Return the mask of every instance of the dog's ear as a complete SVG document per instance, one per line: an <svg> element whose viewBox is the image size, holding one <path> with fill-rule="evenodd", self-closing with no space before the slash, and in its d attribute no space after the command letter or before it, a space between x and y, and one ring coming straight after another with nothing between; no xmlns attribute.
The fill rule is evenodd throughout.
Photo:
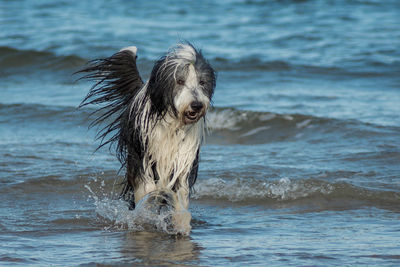
<svg viewBox="0 0 400 267"><path fill-rule="evenodd" d="M176 116L177 111L173 103L173 96L175 85L175 77L174 73L176 65L168 64L166 55L159 59L155 64L152 70L148 86L148 92L152 103L151 110L152 113L157 115L158 118L162 118L168 111L172 111Z"/></svg>

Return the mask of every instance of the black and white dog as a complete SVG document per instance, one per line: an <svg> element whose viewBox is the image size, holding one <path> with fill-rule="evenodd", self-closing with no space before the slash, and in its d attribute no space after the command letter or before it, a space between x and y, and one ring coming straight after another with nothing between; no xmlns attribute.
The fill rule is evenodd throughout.
<svg viewBox="0 0 400 267"><path fill-rule="evenodd" d="M87 73L82 78L91 80L96 82L80 105L99 104L103 105L95 112L98 116L91 125L98 125L106 121L106 126L99 131L98 136L102 140L100 146L116 143L117 156L122 165L126 170L126 179L124 188L121 196L130 203L131 210L143 197L152 192L159 192L161 204L172 204L174 209L187 209L189 204L189 194L197 178L199 159L199 152L205 133L205 115L209 107L216 83L216 74L214 70L199 50L189 43L181 43L173 48L156 62L152 70L149 80L145 84L141 78L136 65L137 47L127 47L108 58L92 61L80 73Z"/></svg>

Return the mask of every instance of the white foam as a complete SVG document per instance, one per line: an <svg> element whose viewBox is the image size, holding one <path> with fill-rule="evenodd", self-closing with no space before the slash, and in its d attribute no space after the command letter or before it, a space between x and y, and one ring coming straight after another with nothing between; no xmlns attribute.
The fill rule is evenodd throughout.
<svg viewBox="0 0 400 267"><path fill-rule="evenodd" d="M296 127L299 129L303 128L308 126L312 121L311 119L307 119L303 121L296 124Z"/></svg>
<svg viewBox="0 0 400 267"><path fill-rule="evenodd" d="M272 113L268 113L266 114L248 111L228 109L224 109L222 110L214 110L207 113L207 124L210 129L221 130L231 130L235 131L240 129L239 125L243 122L247 122L250 120L258 120L262 122L266 122L274 119L279 115ZM293 120L294 118L289 115L285 115L283 118L287 120Z"/></svg>
<svg viewBox="0 0 400 267"><path fill-rule="evenodd" d="M232 110L222 110L222 111L215 112L217 111L209 112L207 115L207 123L208 127L212 130L222 130L226 129L231 130L235 130L239 129L236 126L240 121L245 120L247 116L245 112L241 113L240 115L235 112Z"/></svg>
<svg viewBox="0 0 400 267"><path fill-rule="evenodd" d="M277 115L272 113L270 114L264 114L259 117L260 120L263 121L268 121L273 119L277 117Z"/></svg>
<svg viewBox="0 0 400 267"><path fill-rule="evenodd" d="M291 121L294 119L293 116L289 115L285 115L282 117L286 120Z"/></svg>
<svg viewBox="0 0 400 267"><path fill-rule="evenodd" d="M259 127L251 130L246 133L242 134L241 137L247 137L258 133L258 132L266 130L270 128L269 126L261 126L263 127Z"/></svg>
<svg viewBox="0 0 400 267"><path fill-rule="evenodd" d="M263 200L267 199L286 200L293 200L306 197L316 193L329 194L334 191L334 187L328 183L316 182L312 180L295 180L293 181L288 178L283 178L277 181L267 182L263 182L259 180L249 178L245 179L239 178L227 180L218 178L213 178L200 181L195 185L196 192L193 197L196 199L206 198L223 199L227 199L234 202L249 200Z"/></svg>

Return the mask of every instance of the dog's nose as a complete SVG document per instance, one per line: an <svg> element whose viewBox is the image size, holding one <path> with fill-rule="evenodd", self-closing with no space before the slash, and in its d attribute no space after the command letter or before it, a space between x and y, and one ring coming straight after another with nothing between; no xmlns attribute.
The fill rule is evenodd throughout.
<svg viewBox="0 0 400 267"><path fill-rule="evenodd" d="M197 112L201 110L203 107L203 103L196 101L194 102L192 102L191 105L192 110Z"/></svg>

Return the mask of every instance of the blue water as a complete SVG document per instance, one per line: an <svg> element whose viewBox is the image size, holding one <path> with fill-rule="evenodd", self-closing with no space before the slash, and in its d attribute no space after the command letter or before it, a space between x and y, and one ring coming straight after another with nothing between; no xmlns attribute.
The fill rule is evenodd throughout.
<svg viewBox="0 0 400 267"><path fill-rule="evenodd" d="M395 0L301 1L213 1L191 2L169 1L157 3L150 1L0 1L0 266L76 266L117 265L164 266L175 265L218 266L234 265L309 266L369 265L376 266L398 266L400 258L400 2ZM119 191L119 162L106 147L96 152L95 129L88 130L88 116L93 108L76 109L91 85L77 80L73 74L91 59L108 57L123 47L134 45L138 47L138 66L143 78L147 79L154 62L172 46L183 40L188 40L200 48L218 73L217 86L213 101L214 108L208 114L210 133L202 150L199 176L191 202L192 230L189 237L175 237L162 232L145 232L130 226L131 214L124 203L113 199Z"/></svg>

